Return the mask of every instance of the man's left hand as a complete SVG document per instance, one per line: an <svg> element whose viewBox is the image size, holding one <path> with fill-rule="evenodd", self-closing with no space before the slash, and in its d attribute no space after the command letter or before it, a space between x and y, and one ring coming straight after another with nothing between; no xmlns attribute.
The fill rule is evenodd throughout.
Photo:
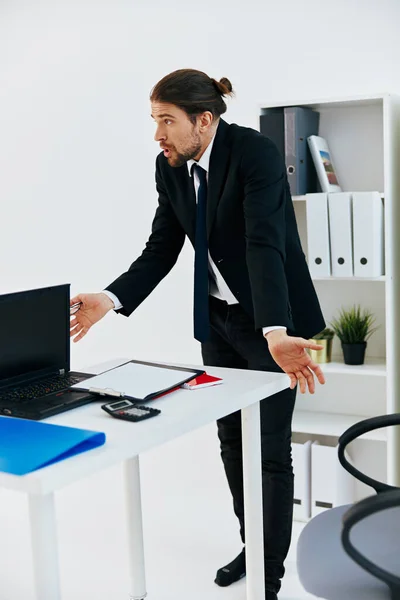
<svg viewBox="0 0 400 600"><path fill-rule="evenodd" d="M324 384L325 380L323 373L319 365L314 362L306 351L306 348L317 350L324 348L322 346L299 337L288 336L285 330L277 329L269 332L265 335L272 358L290 378L291 382L290 387L292 389L299 383L301 393L305 393L308 385L309 392L313 394L315 390L314 373L317 377L319 383Z"/></svg>

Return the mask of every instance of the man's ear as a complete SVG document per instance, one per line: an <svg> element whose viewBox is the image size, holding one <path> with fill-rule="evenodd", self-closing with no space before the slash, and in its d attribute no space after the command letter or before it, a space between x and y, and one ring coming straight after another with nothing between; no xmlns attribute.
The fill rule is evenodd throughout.
<svg viewBox="0 0 400 600"><path fill-rule="evenodd" d="M200 129L200 131L204 132L210 129L214 122L214 117L211 111L205 111L205 112L198 116L198 121Z"/></svg>

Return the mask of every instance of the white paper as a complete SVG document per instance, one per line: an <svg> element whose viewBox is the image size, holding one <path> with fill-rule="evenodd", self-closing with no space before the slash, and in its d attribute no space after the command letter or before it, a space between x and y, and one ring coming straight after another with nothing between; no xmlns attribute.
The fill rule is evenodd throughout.
<svg viewBox="0 0 400 600"><path fill-rule="evenodd" d="M87 380L73 385L72 388L109 390L120 393L123 395L140 399L144 399L149 395L173 387L189 377L193 377L194 372L190 370L186 371L170 369L130 362L91 378Z"/></svg>

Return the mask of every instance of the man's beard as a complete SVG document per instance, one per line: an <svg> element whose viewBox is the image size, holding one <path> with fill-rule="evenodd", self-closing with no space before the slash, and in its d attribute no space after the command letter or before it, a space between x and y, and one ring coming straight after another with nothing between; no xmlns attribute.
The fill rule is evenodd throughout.
<svg viewBox="0 0 400 600"><path fill-rule="evenodd" d="M201 149L201 144L199 136L195 136L197 137L193 140L191 146L186 149L183 153L178 152L175 148L173 150L175 154L173 158L171 157L167 159L170 166L174 168L180 167L184 165L188 161L192 159L200 153Z"/></svg>

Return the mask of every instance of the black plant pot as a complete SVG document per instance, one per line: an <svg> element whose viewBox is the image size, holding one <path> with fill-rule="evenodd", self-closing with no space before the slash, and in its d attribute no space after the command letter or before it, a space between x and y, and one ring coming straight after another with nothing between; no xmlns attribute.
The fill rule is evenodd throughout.
<svg viewBox="0 0 400 600"><path fill-rule="evenodd" d="M363 343L350 344L346 343L342 343L342 347L344 359L344 363L350 365L360 365L364 363L365 354L367 342L361 342Z"/></svg>

